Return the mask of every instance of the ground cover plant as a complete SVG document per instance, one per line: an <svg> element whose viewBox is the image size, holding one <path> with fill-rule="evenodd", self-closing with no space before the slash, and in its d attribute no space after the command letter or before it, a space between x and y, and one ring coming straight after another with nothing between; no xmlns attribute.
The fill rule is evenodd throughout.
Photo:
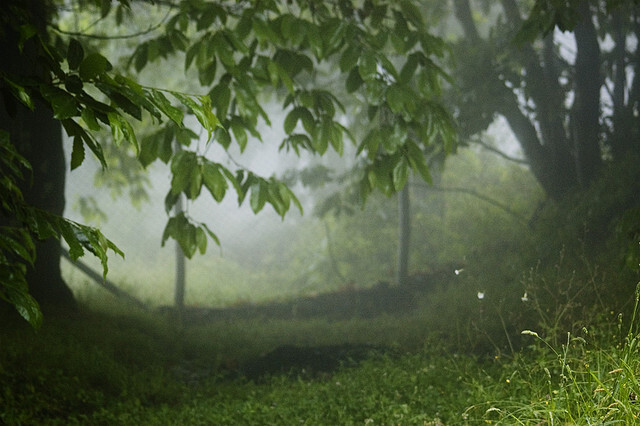
<svg viewBox="0 0 640 426"><path fill-rule="evenodd" d="M604 310L582 323L584 310L573 310L581 299L580 285L598 279L591 273L583 273L567 265L572 262L559 254L549 269L536 265L522 275L521 285L531 309L526 329L511 330L526 323L512 324L506 304L490 299L469 299L458 322L438 308L468 293L476 284L472 279L454 289L437 291L415 311L402 316L381 315L375 318L280 320L261 318L180 326L166 317L113 303L95 303L70 317L50 318L37 333L16 317L3 320L0 336L1 420L7 424L479 424L583 424L607 422L633 423L640 412L635 399L640 390L637 372L640 367L637 291L628 293L633 306L621 305L618 311ZM315 372L313 362L291 371L275 372L248 381L242 374L244 365L286 345L298 347L329 347L346 343L374 347L369 357L341 360L341 368ZM549 284L557 285L556 295L567 295L554 306L537 294L550 291ZM602 266L597 276L613 274L618 267ZM633 280L633 274L615 276ZM509 326L502 328L500 314Z"/></svg>

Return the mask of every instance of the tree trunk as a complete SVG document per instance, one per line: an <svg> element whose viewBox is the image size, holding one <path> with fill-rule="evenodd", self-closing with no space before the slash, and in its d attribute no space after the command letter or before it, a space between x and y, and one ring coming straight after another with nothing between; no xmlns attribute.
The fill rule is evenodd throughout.
<svg viewBox="0 0 640 426"><path fill-rule="evenodd" d="M24 106L3 90L3 96L0 100L0 128L9 132L11 142L16 146L18 150L31 164L33 171L20 186L27 203L57 215L62 215L64 211L65 161L62 143L62 131L61 124L44 103L36 99L33 111ZM34 266L28 270L27 275L30 292L45 310L56 308L75 308L76 304L72 293L62 278L60 269L61 245L58 239L52 238L37 243L37 256ZM18 35L15 29L23 20L16 16L16 22L6 29L0 41L0 71L9 75L26 78L33 75L38 80L48 78L38 54L38 46L35 39L27 40L21 53L18 49ZM27 21L35 25L44 34L46 10L46 4L42 1L19 2L15 9L28 13Z"/></svg>
<svg viewBox="0 0 640 426"><path fill-rule="evenodd" d="M592 181L599 171L602 161L599 143L600 133L600 91L602 84L602 78L600 74L600 51L597 33L593 23L589 3L585 0L579 6L581 18L575 29L577 52L575 67L575 99L572 111L572 125L577 177L580 186L584 188Z"/></svg>
<svg viewBox="0 0 640 426"><path fill-rule="evenodd" d="M588 1L584 0L578 6L580 19L575 28L576 47L576 61L573 71L572 90L574 101L571 110L567 110L565 89L561 84L561 77L567 72L554 44L553 33L547 35L538 46L526 43L508 52L508 60L500 57L505 56L504 47L511 45L513 35L507 32L504 40L481 37L473 17L469 0L455 0L455 14L462 27L467 41L459 44L466 59L465 66L473 70L461 70L459 80L463 90L476 95L466 94L467 105L458 105L463 120L477 121L476 117L492 117L497 113L505 118L527 157L532 172L548 196L558 200L582 187L586 187L597 176L602 163L600 148L600 92L603 82L600 67L601 57L597 33ZM520 10L521 3L514 0L501 0L502 8L514 32L524 23ZM476 52L486 52L483 56ZM473 130L478 131L477 123Z"/></svg>
<svg viewBox="0 0 640 426"><path fill-rule="evenodd" d="M397 277L397 285L403 285L407 284L408 280L409 252L410 248L410 203L409 186L407 183L402 190L398 194L398 254Z"/></svg>

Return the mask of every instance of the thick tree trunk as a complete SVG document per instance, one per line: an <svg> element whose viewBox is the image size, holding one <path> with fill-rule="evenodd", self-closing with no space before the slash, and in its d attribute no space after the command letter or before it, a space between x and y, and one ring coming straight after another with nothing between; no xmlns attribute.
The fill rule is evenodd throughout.
<svg viewBox="0 0 640 426"><path fill-rule="evenodd" d="M474 58L474 49L495 56L494 58L479 57L477 67L472 60L465 65L473 67L475 72L463 73L460 79L468 91L477 91L485 102L477 102L477 97L466 96L476 103L461 108L473 122L477 115L490 117L497 113L506 119L527 157L532 172L548 196L557 200L590 183L597 175L602 163L600 148L600 92L603 81L600 70L601 58L597 34L588 1L584 0L579 4L580 20L575 29L577 55L573 74L573 88L574 102L571 110L567 110L565 89L561 84L562 62L554 45L553 34L547 35L539 49L532 44L524 44L509 52L511 63L499 58L505 51L496 49L495 40L486 40L481 37L473 17L470 0L455 0L455 14L472 49L468 57ZM507 19L515 31L523 25L519 2L512 0L501 0L501 5ZM520 66L521 70L518 75L510 75L512 63ZM506 72L488 72L486 63L492 68L503 66ZM510 34L504 41L511 43ZM468 48L465 43L460 43L463 49ZM477 77L486 76L494 81ZM527 103L523 103L523 94Z"/></svg>
<svg viewBox="0 0 640 426"><path fill-rule="evenodd" d="M31 176L27 175L21 187L26 202L57 215L63 215L65 203L64 195L65 183L65 162L62 141L62 130L60 122L54 118L49 108L43 102L36 100L33 112L6 93L0 100L0 128L9 132L10 140L31 164L33 171ZM34 267L29 269L27 276L30 292L46 311L51 308L75 308L75 301L72 293L62 278L60 269L61 247L59 240L53 238L37 243L37 255ZM42 69L35 39L25 42L22 52L18 50L18 34L13 30L20 21L18 16L11 27L6 28L0 43L0 72L19 77L33 76L40 80L48 77ZM16 9L22 8L30 15L29 20L43 31L46 8L44 1L20 2Z"/></svg>
<svg viewBox="0 0 640 426"><path fill-rule="evenodd" d="M33 167L33 182L26 182L22 190L28 203L57 215L63 215L65 204L64 192L65 188L65 161L62 143L62 129L59 121L53 119L51 112L40 105L32 112L23 108L18 119L13 122L21 131L11 134L12 139ZM37 243L37 255L34 267L28 270L27 277L30 293L40 303L44 310L48 308L75 308L73 294L62 279L60 270L61 246L59 239L51 238Z"/></svg>

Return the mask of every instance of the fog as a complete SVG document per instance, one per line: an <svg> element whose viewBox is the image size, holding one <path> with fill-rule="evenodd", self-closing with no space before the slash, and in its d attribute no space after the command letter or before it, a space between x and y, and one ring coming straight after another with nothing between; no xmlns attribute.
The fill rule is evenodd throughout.
<svg viewBox="0 0 640 426"><path fill-rule="evenodd" d="M360 214L371 215L380 221L380 228L370 225L365 236L373 245L384 235L392 236L378 261L348 250L344 258L336 259L336 240L350 239L349 230L330 214L322 219L314 216L314 206L337 187L329 183L329 188L313 190L298 184L292 187L305 209L302 216L294 206L282 220L268 204L258 215L253 213L247 200L239 207L234 189L230 187L222 203L216 203L204 189L199 199L186 203L186 210L193 219L204 223L220 238L220 248L210 239L206 255L197 254L187 262L186 279L186 305L221 306L241 302L252 302L309 295L347 286L367 287L381 281L394 282L396 236L394 228L395 198L381 197ZM83 165L67 174L66 216L83 223L87 222L78 209L82 197L93 197L106 216L106 220L89 219L89 224L99 226L105 235L125 252L125 260L110 252L108 280L152 306L173 304L176 242L169 240L161 248L161 238L168 217L164 209L164 200L171 181L169 167L158 160L148 168L148 199L134 206L126 189L116 197L109 188L94 186L94 175L112 172L102 170L97 160L88 156ZM349 143L342 158L332 151L321 157L303 152L299 155L278 149L285 135L282 129L283 116L277 104L269 104L267 108L273 126L261 123L259 129L263 142L251 138L244 153L234 143L227 151L213 140L208 146L204 138L188 147L206 153L207 158L220 163L232 170L241 167L264 177L281 176L289 169L300 170L313 164L323 164L336 171L347 170L353 163L354 146ZM483 139L508 156L523 157L519 147L504 120L497 119ZM63 267L65 278L78 294L94 292L99 286L65 260ZM336 264L345 263L344 270L350 270L349 261L369 269L369 274L343 273ZM98 260L87 254L81 260L97 271L101 270ZM423 271L430 266L415 264L411 265L411 274ZM68 156L72 145L67 140L65 150ZM484 149L473 145L469 148L475 152ZM416 189L418 198L426 190ZM432 240L446 243L441 236ZM421 185L416 177L412 182Z"/></svg>

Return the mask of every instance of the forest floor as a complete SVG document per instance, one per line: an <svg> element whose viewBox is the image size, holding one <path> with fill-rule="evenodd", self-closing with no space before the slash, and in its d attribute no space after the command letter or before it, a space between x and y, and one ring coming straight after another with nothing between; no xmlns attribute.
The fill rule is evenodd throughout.
<svg viewBox="0 0 640 426"><path fill-rule="evenodd" d="M103 296L82 302L79 312L46 317L43 327L36 332L15 315L0 319L0 424L165 425L351 425L400 424L404 425L545 424L634 424L640 414L636 395L640 394L639 314L637 302L622 314L577 299L586 286L617 281L597 268L585 268L586 276L579 276L572 267L554 267L551 275L529 276L528 293L515 288L498 295L514 297L516 305L508 306L491 292L475 294L476 276L487 282L488 274L471 273L466 280L444 285L446 278L430 275L415 276L405 288L379 283L364 289L349 288L294 300L232 306L222 309L185 309L182 319L169 309L145 310ZM509 289L495 272L496 288ZM554 296L543 304L536 294ZM626 276L625 282L637 282L637 276Z"/></svg>

